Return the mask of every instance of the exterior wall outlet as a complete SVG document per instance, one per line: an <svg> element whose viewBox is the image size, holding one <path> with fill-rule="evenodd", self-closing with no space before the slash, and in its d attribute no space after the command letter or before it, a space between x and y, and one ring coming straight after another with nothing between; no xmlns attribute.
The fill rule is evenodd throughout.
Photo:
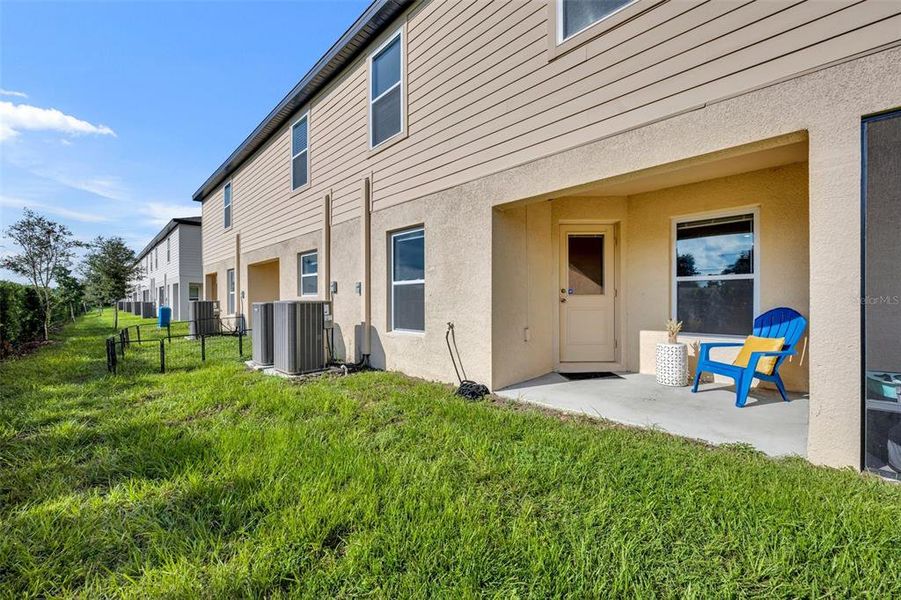
<svg viewBox="0 0 901 600"><path fill-rule="evenodd" d="M524 331L524 342L529 342L530 340L530 328L525 326Z"/></svg>
<svg viewBox="0 0 901 600"><path fill-rule="evenodd" d="M337 281L332 281L330 284L330 289L331 293L337 293L338 289L338 285Z"/></svg>
<svg viewBox="0 0 901 600"><path fill-rule="evenodd" d="M355 285L355 290L357 294L358 295L362 295L362 282L357 281Z"/></svg>

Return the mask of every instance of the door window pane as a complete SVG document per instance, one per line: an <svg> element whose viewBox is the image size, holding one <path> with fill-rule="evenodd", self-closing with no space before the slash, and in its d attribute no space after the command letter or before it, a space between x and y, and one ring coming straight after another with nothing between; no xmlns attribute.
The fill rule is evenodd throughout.
<svg viewBox="0 0 901 600"><path fill-rule="evenodd" d="M747 335L751 333L754 316L754 279L727 279L725 280L693 281L678 281L677 286L677 320L683 322L683 330L688 333L739 335Z"/></svg>
<svg viewBox="0 0 901 600"><path fill-rule="evenodd" d="M568 287L573 295L600 295L604 293L604 235L590 234L588 235L569 235L568 240Z"/></svg>
<svg viewBox="0 0 901 600"><path fill-rule="evenodd" d="M635 0L562 0L562 38L566 39L615 12Z"/></svg>
<svg viewBox="0 0 901 600"><path fill-rule="evenodd" d="M227 310L228 314L235 314L235 273L234 269L227 269Z"/></svg>
<svg viewBox="0 0 901 600"><path fill-rule="evenodd" d="M865 162L864 166L865 238L865 296L862 303L865 323L865 368L863 385L866 401L864 467L886 476L901 479L901 274L901 177L898 159L901 154L901 113L864 122Z"/></svg>

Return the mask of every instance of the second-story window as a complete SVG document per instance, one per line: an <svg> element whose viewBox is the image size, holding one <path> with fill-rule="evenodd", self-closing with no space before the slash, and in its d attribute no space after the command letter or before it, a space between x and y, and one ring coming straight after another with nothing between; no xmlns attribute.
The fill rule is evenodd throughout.
<svg viewBox="0 0 901 600"><path fill-rule="evenodd" d="M400 30L370 56L370 147L374 147L400 133L403 129L404 112L403 107L403 37L402 30Z"/></svg>
<svg viewBox="0 0 901 600"><path fill-rule="evenodd" d="M602 20L617 12L626 6L632 3L636 0L557 0L558 8L558 43L566 40Z"/></svg>
<svg viewBox="0 0 901 600"><path fill-rule="evenodd" d="M171 263L171 238L167 238L166 243L166 257L167 263Z"/></svg>
<svg viewBox="0 0 901 600"><path fill-rule="evenodd" d="M224 228L228 228L231 227L232 221L232 189L231 182L225 185L223 193L223 218Z"/></svg>
<svg viewBox="0 0 901 600"><path fill-rule="evenodd" d="M295 190L307 184L309 179L309 161L308 140L309 118L307 113L292 126L291 134L292 154L292 190Z"/></svg>

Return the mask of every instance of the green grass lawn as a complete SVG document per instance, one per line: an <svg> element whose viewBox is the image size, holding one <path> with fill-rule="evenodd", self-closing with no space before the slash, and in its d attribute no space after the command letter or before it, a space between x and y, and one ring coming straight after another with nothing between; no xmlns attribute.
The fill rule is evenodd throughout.
<svg viewBox="0 0 901 600"><path fill-rule="evenodd" d="M775 461L741 448L710 448L663 434L558 417L498 403L467 403L453 396L449 388L388 373L368 373L298 385L246 371L239 361L221 361L194 371L106 376L102 338L110 332L111 314L88 316L66 330L63 341L26 358L0 365L0 596L334 596L671 597L899 597L901 593L901 488L854 472L815 468L798 459Z"/></svg>

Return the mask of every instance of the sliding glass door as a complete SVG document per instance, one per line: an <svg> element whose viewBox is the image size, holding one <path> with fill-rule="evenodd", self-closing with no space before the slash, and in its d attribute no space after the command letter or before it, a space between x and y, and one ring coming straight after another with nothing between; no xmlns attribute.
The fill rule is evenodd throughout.
<svg viewBox="0 0 901 600"><path fill-rule="evenodd" d="M863 458L864 468L892 478L901 479L901 111L863 119L863 271L864 275L862 306L864 325L863 387L864 391L864 439Z"/></svg>

